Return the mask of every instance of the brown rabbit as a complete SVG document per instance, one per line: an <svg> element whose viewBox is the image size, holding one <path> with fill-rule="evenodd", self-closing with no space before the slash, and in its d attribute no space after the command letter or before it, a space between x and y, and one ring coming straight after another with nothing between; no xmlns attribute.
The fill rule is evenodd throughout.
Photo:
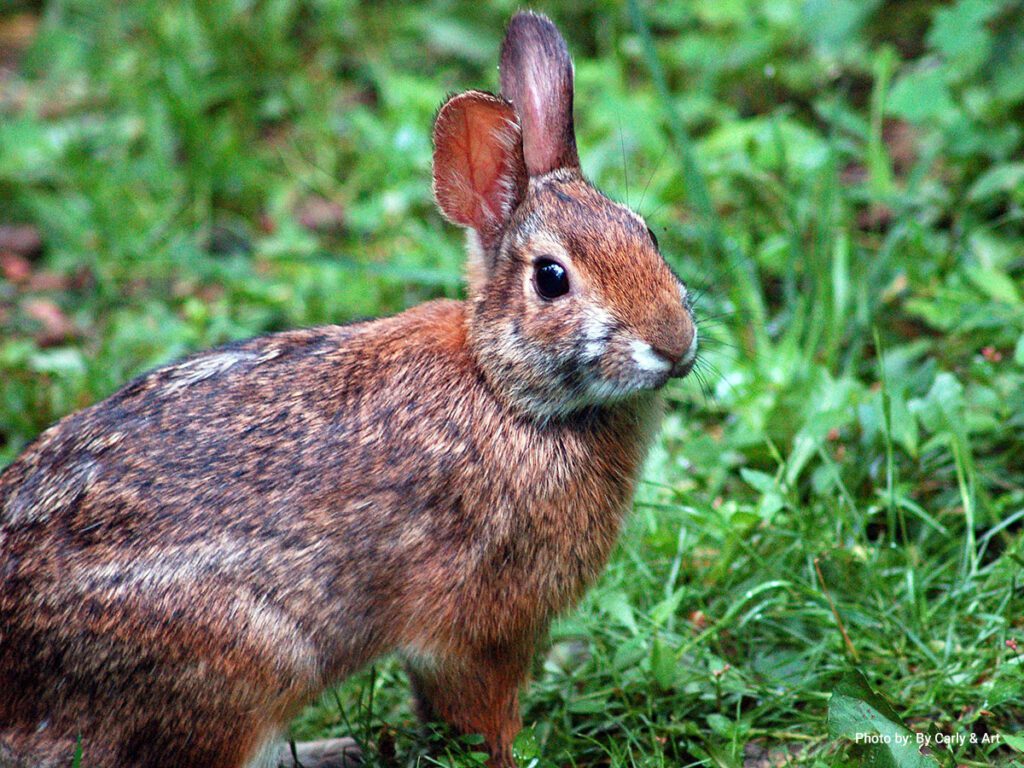
<svg viewBox="0 0 1024 768"><path fill-rule="evenodd" d="M616 539L659 416L658 389L694 363L696 333L685 289L663 260L642 218L598 192L581 175L572 125L573 69L563 39L546 17L522 12L511 20L501 54L501 97L473 90L450 98L440 110L434 130L434 190L442 213L469 232L468 300L433 301L383 320L276 334L205 352L142 376L109 398L52 426L0 476L0 765L67 765L80 738L84 766L199 766L221 768L278 764L280 737L293 716L328 686L391 650L406 658L420 715L485 737L493 766L512 766L511 744L520 726L517 697L536 645L554 615L572 605L601 572Z"/></svg>

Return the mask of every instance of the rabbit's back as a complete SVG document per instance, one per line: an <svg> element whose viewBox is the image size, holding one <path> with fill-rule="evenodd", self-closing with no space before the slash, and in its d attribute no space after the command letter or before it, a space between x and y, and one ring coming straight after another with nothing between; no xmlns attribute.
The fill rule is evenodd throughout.
<svg viewBox="0 0 1024 768"><path fill-rule="evenodd" d="M102 403L69 417L42 435L0 478L0 678L14 682L0 697L0 721L23 727L125 732L125 755L168 748L151 735L176 736L169 723L224 722L257 734L284 720L325 685L393 647L425 657L462 652L465 645L510 646L537 632L596 576L614 540L645 447L635 437L650 420L650 404L542 427L509 411L490 391L465 346L465 305L443 300L371 323L284 333L216 349L144 375ZM193 764L219 764L196 743Z"/></svg>

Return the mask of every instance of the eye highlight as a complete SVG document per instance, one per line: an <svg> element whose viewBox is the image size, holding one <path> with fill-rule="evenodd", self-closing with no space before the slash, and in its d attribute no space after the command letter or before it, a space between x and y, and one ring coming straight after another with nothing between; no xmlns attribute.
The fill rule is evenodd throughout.
<svg viewBox="0 0 1024 768"><path fill-rule="evenodd" d="M557 262L549 258L541 257L534 262L534 285L539 295L546 300L551 300L566 294L569 290L569 279L565 268Z"/></svg>

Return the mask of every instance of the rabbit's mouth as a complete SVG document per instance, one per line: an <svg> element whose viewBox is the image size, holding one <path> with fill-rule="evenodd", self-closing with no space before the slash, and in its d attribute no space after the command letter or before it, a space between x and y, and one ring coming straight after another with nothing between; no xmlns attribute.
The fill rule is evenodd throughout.
<svg viewBox="0 0 1024 768"><path fill-rule="evenodd" d="M686 377L695 365L698 347L698 339L696 326L694 326L690 343L684 352L674 356L668 352L656 349L651 345L640 341L633 341L630 346L631 356L639 381L639 388L644 389L656 389L665 385L670 379Z"/></svg>
<svg viewBox="0 0 1024 768"><path fill-rule="evenodd" d="M688 375L692 370L696 363L698 348L698 330L694 324L692 340L683 356L673 367L671 373L671 378L682 378Z"/></svg>
<svg viewBox="0 0 1024 768"><path fill-rule="evenodd" d="M691 372L696 362L695 358L687 362L682 363L674 368L672 374L672 378L683 378Z"/></svg>

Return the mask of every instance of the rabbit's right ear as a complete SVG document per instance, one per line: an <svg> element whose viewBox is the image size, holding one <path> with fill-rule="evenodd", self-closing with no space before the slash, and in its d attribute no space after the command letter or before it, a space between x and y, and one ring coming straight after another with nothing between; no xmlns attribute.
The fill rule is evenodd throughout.
<svg viewBox="0 0 1024 768"><path fill-rule="evenodd" d="M454 223L475 229L486 248L496 244L524 193L527 183L520 128L514 110L502 99L483 92L471 91L451 97L441 108L434 124L433 183L434 195L443 214Z"/></svg>

